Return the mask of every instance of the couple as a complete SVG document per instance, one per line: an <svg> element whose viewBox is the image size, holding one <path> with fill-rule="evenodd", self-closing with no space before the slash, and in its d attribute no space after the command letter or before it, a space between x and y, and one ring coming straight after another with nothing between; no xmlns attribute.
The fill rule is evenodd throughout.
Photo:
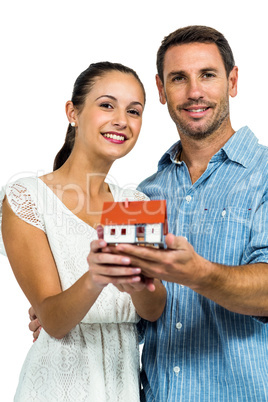
<svg viewBox="0 0 268 402"><path fill-rule="evenodd" d="M103 181L113 161L131 151L138 136L145 99L143 87L133 70L106 62L91 66L76 80L72 101L66 103L66 112L70 123L64 147L55 160L55 173L39 178L28 178L7 186L3 210L2 230L6 251L17 280L34 308L42 327L39 337L29 352L22 370L15 401L126 401L179 401L267 401L267 338L268 294L267 205L267 149L259 144L253 133L246 127L234 132L229 115L229 96L236 96L238 73L230 47L222 34L208 27L192 26L177 30L164 38L157 55L157 84L161 104L167 103L170 115L176 125L181 139L161 157L157 173L142 182L137 191L124 191ZM124 244L112 249L99 239L94 229L100 220L99 212L104 201L146 199L167 199L169 233L166 237L167 250L159 250ZM143 351L141 379L143 390L139 397L138 348L136 327L145 340ZM69 219L85 226L84 232L67 231ZM92 214L88 216L86 208L89 198ZM38 324L36 320L31 323L33 331ZM90 187L86 179L91 172Z"/></svg>

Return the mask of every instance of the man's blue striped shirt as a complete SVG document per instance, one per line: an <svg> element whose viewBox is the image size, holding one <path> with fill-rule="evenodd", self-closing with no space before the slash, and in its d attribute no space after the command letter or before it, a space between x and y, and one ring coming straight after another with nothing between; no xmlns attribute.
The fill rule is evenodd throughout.
<svg viewBox="0 0 268 402"><path fill-rule="evenodd" d="M193 402L198 401L268 401L268 327L266 318L248 316L231 312L188 288L177 284L164 282L168 295L166 308L161 318L155 323L142 322L141 326L145 332L145 342L142 361L143 365L142 380L147 402L154 401L164 402L185 401ZM268 263L268 149L260 144L249 128L244 127L233 135L225 145L211 159L204 174L192 185L186 163L175 161L181 145L179 140L164 154L159 163L157 172L140 184L139 189L153 199L166 199L170 233L186 237L200 255L213 262L235 266L260 262Z"/></svg>

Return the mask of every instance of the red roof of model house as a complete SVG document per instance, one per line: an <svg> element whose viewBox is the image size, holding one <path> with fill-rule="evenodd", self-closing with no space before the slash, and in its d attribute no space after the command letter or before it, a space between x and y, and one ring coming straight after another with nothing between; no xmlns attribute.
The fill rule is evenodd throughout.
<svg viewBox="0 0 268 402"><path fill-rule="evenodd" d="M128 225L151 224L161 223L164 224L166 234L167 230L167 223L166 200L138 201L129 201L127 200L122 202L105 202L103 206L103 210L101 220L101 225Z"/></svg>

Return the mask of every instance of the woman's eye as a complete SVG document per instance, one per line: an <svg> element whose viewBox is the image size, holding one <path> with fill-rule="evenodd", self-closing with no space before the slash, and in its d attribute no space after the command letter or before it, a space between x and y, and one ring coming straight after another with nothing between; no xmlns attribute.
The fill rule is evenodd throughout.
<svg viewBox="0 0 268 402"><path fill-rule="evenodd" d="M141 115L141 112L140 111L135 109L131 109L129 112L132 114L136 114L134 115L139 116Z"/></svg>
<svg viewBox="0 0 268 402"><path fill-rule="evenodd" d="M135 115L140 116L140 112L138 110L134 109L130 109L128 112L131 114Z"/></svg>
<svg viewBox="0 0 268 402"><path fill-rule="evenodd" d="M100 106L101 107L110 109L111 107L112 109L112 105L108 103L101 103Z"/></svg>

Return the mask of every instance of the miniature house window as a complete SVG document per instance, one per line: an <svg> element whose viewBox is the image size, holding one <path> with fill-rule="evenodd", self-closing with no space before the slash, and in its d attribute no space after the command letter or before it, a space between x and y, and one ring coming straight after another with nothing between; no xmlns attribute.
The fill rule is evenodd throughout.
<svg viewBox="0 0 268 402"><path fill-rule="evenodd" d="M121 231L121 235L126 235L126 228L122 228Z"/></svg>
<svg viewBox="0 0 268 402"><path fill-rule="evenodd" d="M137 236L144 237L144 234L145 230L144 226L137 226L137 231L136 229Z"/></svg>
<svg viewBox="0 0 268 402"><path fill-rule="evenodd" d="M112 230L111 228L110 235L115 235L115 229L113 228Z"/></svg>

